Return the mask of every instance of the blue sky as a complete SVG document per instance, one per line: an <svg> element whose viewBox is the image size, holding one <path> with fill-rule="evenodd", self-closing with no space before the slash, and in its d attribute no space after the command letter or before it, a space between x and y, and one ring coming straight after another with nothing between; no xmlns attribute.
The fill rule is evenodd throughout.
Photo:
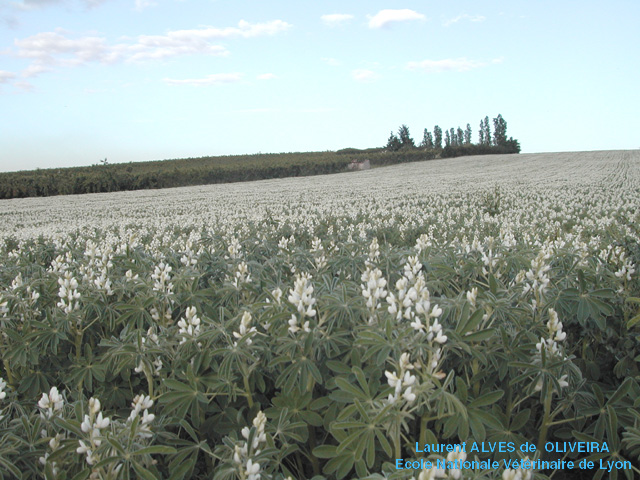
<svg viewBox="0 0 640 480"><path fill-rule="evenodd" d="M406 123L417 142L425 129L472 126L475 142L480 118L502 115L508 123L508 135L518 138L525 152L640 148L638 132L640 99L640 2L634 1L388 1L99 0L1 0L0 9L0 171L94 164L106 157L110 163L241 153L334 150L347 147L363 148L384 145L391 131Z"/></svg>

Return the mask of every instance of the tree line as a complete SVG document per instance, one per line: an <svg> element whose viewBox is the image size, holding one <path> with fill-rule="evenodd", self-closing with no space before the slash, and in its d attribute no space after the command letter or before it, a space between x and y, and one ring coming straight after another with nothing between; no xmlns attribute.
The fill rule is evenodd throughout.
<svg viewBox="0 0 640 480"><path fill-rule="evenodd" d="M520 146L518 141L512 137L507 138L507 123L500 113L493 121L494 130L492 134L488 115L480 121L477 144L472 143L472 129L468 122L464 130L460 127L443 130L436 124L431 132L425 127L421 143L416 146L414 139L410 136L409 128L403 123L396 134L392 131L385 147L387 151L393 152L419 149L436 152L443 158L467 155L515 153L520 153Z"/></svg>
<svg viewBox="0 0 640 480"><path fill-rule="evenodd" d="M506 140L506 123L500 115L494 121L493 137L489 129L488 117L481 122L480 143L471 145L471 128L467 123L467 130L451 129L444 132L436 125L433 134L426 129L421 144L417 147L405 124L401 126L397 136L392 133L386 147L364 149L346 148L338 151L216 156L144 162L120 163L109 163L106 158L91 166L0 173L0 199L137 190L247 181L263 179L325 174L346 171L352 161L369 159L372 166L386 165L444 157L494 153L517 153L520 149L518 142L512 139Z"/></svg>
<svg viewBox="0 0 640 480"><path fill-rule="evenodd" d="M96 193L132 190L166 188L197 185L250 181L263 179L326 174L346 171L351 161L369 159L372 166L378 166L436 158L434 153L421 150L390 152L382 148L361 149L347 148L338 151L216 156L144 162L120 163L110 163L105 159L92 166L36 170L0 173L0 199L73 194Z"/></svg>

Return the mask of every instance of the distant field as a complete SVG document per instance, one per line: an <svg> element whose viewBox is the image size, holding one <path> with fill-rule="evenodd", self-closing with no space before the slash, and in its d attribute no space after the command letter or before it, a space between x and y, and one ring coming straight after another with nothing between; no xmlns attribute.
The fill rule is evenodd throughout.
<svg viewBox="0 0 640 480"><path fill-rule="evenodd" d="M417 149L389 152L376 148L361 150L351 148L338 151L217 156L156 161L108 164L108 162L85 167L60 168L0 173L0 199L109 192L250 181L269 178L279 178L332 173L345 171L352 160L368 159L375 166L435 158L436 152ZM503 148L491 146L485 148L494 151Z"/></svg>
<svg viewBox="0 0 640 480"><path fill-rule="evenodd" d="M0 199L92 193L99 193L251 181L263 179L293 177L326 174L347 171L350 162L368 160L372 167L432 159L438 157L454 157L467 155L519 153L520 147L516 142L508 145L481 145L469 144L441 149L430 149L410 147L394 150L379 148L360 149L348 148L336 151L215 156L143 162L117 163L111 164L105 159L94 165L87 167L59 168L12 172L0 172Z"/></svg>
<svg viewBox="0 0 640 480"><path fill-rule="evenodd" d="M31 236L47 232L85 230L89 225L104 228L130 225L163 228L175 225L209 225L216 228L223 217L223 231L230 232L245 222L263 222L267 213L279 215L288 220L301 209L311 216L333 212L343 216L352 216L360 211L374 217L377 206L384 203L386 208L395 209L406 202L419 201L422 205L429 199L446 206L448 200L469 196L477 202L483 192L497 187L504 196L570 195L570 188L604 190L609 196L612 186L618 192L637 181L640 150L628 151L576 152L506 155L492 155L435 160L397 165L367 171L298 178L275 179L244 183L201 186L104 194L47 198L16 199L0 202L0 213L6 223L2 235ZM411 215L410 210L400 217Z"/></svg>
<svg viewBox="0 0 640 480"><path fill-rule="evenodd" d="M439 478L468 479L631 478L640 475L640 280L640 150L479 156L405 163L356 172L169 189L0 200L0 446L0 478L89 478L246 479ZM468 444L464 454L416 452L416 444ZM442 468L397 470L397 458L411 461L422 458ZM571 452L555 446L587 442L605 451ZM513 445L513 451L471 450L472 445L496 444ZM499 465L476 468L469 461L497 461ZM593 469L578 469L578 461L594 461ZM538 446L535 452L519 450L525 442ZM576 467L559 466L558 460L575 462Z"/></svg>

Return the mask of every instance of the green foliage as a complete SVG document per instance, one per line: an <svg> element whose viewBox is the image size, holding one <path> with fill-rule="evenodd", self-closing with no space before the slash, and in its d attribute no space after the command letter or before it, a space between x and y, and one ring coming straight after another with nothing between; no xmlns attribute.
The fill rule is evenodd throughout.
<svg viewBox="0 0 640 480"><path fill-rule="evenodd" d="M398 138L400 142L402 148L415 148L415 144L413 140L410 135L409 128L404 124L399 127L398 134Z"/></svg>
<svg viewBox="0 0 640 480"><path fill-rule="evenodd" d="M424 153L418 156L409 150L400 155L394 154L404 146L411 147L413 140L409 137L404 138L404 143L392 134L397 143L387 146L387 153L381 149L345 149L335 152L320 152L265 154L191 158L184 159L116 164L102 162L91 167L81 167L0 173L0 199L122 191L165 188L196 185L250 181L264 179L328 174L345 171L352 160L370 159L372 166L434 158L436 154Z"/></svg>
<svg viewBox="0 0 640 480"><path fill-rule="evenodd" d="M561 247L548 260L554 280L542 297L536 289L524 290L520 275L538 257L526 246L491 246L499 262L486 264L479 252L434 245L418 249L405 238L380 245L385 253L371 264L369 246L339 240L325 265L317 264L308 239L300 236L293 247L276 246L281 230L265 243L242 241L243 259L233 258L227 240L202 235L198 242L209 247L193 263L183 260L186 252L172 248L185 232L163 233L169 241L157 252L133 247L111 256L112 294L81 281L80 310L65 313L58 304L61 273L24 260L67 253L44 240L21 246L21 257L3 255L2 298L8 310L3 325L1 376L8 380L8 397L0 403L0 466L16 478L55 478L56 472L83 479L94 471L106 478L242 478L257 464L265 478L364 478L380 473L392 474L394 459L413 455L415 442L503 441L507 442L583 440L608 442L621 458L636 461L639 449L638 372L633 363L640 346L624 338L636 320L626 321L614 267L604 262L596 274L591 256L578 265L572 252ZM382 308L368 308L362 293L366 283L360 277L378 267L388 280L387 290L397 296L398 281L425 278L432 308L437 302L441 313L396 315L391 300L380 298ZM292 296L298 277L292 271L313 270L310 295L317 300L307 329L291 330L291 318L301 315ZM91 274L85 240L70 240L64 270L76 278ZM553 307L561 317L567 337L559 356L535 345L547 336ZM54 385L63 393L63 406L50 414L35 402ZM505 206L499 189L483 196L484 213L497 217ZM420 318L429 329L438 317L446 337L440 340L410 324ZM157 285L159 257L173 267L162 288ZM198 313L197 334L183 331L191 306ZM99 422L98 411L111 422L92 434L82 422ZM252 277L238 282L244 264ZM19 272L23 283L14 289L10 284ZM94 411L89 397L100 398L101 406ZM151 402L130 415L129 406ZM34 304L28 295L35 289L41 294ZM143 419L142 410L156 416L153 422ZM93 312L112 312L113 320L105 313L93 320ZM76 451L92 444L91 453Z"/></svg>

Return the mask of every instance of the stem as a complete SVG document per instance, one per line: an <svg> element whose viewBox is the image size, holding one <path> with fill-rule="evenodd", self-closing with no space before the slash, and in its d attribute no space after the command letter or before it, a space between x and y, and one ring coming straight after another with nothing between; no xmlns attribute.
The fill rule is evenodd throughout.
<svg viewBox="0 0 640 480"><path fill-rule="evenodd" d="M401 445L400 430L398 427L395 433L394 447L395 449L395 458L397 459L402 458L401 455Z"/></svg>
<svg viewBox="0 0 640 480"><path fill-rule="evenodd" d="M427 413L425 413L421 416L420 425L420 430L419 437L420 445L421 447L425 445L426 444L426 440L427 428L428 420Z"/></svg>
<svg viewBox="0 0 640 480"><path fill-rule="evenodd" d="M147 371L146 365L145 364L144 372L146 379L148 383L148 393L150 398L153 399L153 376L148 372Z"/></svg>
<svg viewBox="0 0 640 480"><path fill-rule="evenodd" d="M308 425L309 445L309 450L310 454L309 457L312 463L313 471L314 476L320 475L320 468L318 458L312 453L316 446L316 440L315 436L316 434L314 426Z"/></svg>
<svg viewBox="0 0 640 480"><path fill-rule="evenodd" d="M7 379L9 382L9 386L10 384L13 388L15 386L15 382L9 364L7 360L3 358L2 362L7 375Z"/></svg>
<svg viewBox="0 0 640 480"><path fill-rule="evenodd" d="M474 378L475 376L479 370L479 363L476 357L473 361L472 364L472 371ZM476 381L473 386L474 395L476 398L479 394L480 384Z"/></svg>
<svg viewBox="0 0 640 480"><path fill-rule="evenodd" d="M551 423L550 412L551 412L552 390L551 385L547 384L546 395L544 401L544 415L540 431L538 442L538 448L542 448L546 440L548 429Z"/></svg>
<svg viewBox="0 0 640 480"><path fill-rule="evenodd" d="M81 353L83 333L85 331L81 329L77 327L76 326L75 343L75 355L77 363L80 360L82 352Z"/></svg>
<svg viewBox="0 0 640 480"><path fill-rule="evenodd" d="M247 398L250 410L252 408L254 403L253 400L250 388L249 383L248 375L244 372L243 373L243 382L245 391L245 395Z"/></svg>
<svg viewBox="0 0 640 480"><path fill-rule="evenodd" d="M79 363L81 358L82 352L82 342L84 330L76 326L75 345L75 355L76 363ZM80 396L82 396L83 384L83 378L81 378L78 384L78 391Z"/></svg>
<svg viewBox="0 0 640 480"><path fill-rule="evenodd" d="M556 421L554 422L549 422L548 424L549 426L553 426L562 424L579 420L589 418L595 415L596 414L589 414L587 415L583 415L578 417L565 419Z"/></svg>

